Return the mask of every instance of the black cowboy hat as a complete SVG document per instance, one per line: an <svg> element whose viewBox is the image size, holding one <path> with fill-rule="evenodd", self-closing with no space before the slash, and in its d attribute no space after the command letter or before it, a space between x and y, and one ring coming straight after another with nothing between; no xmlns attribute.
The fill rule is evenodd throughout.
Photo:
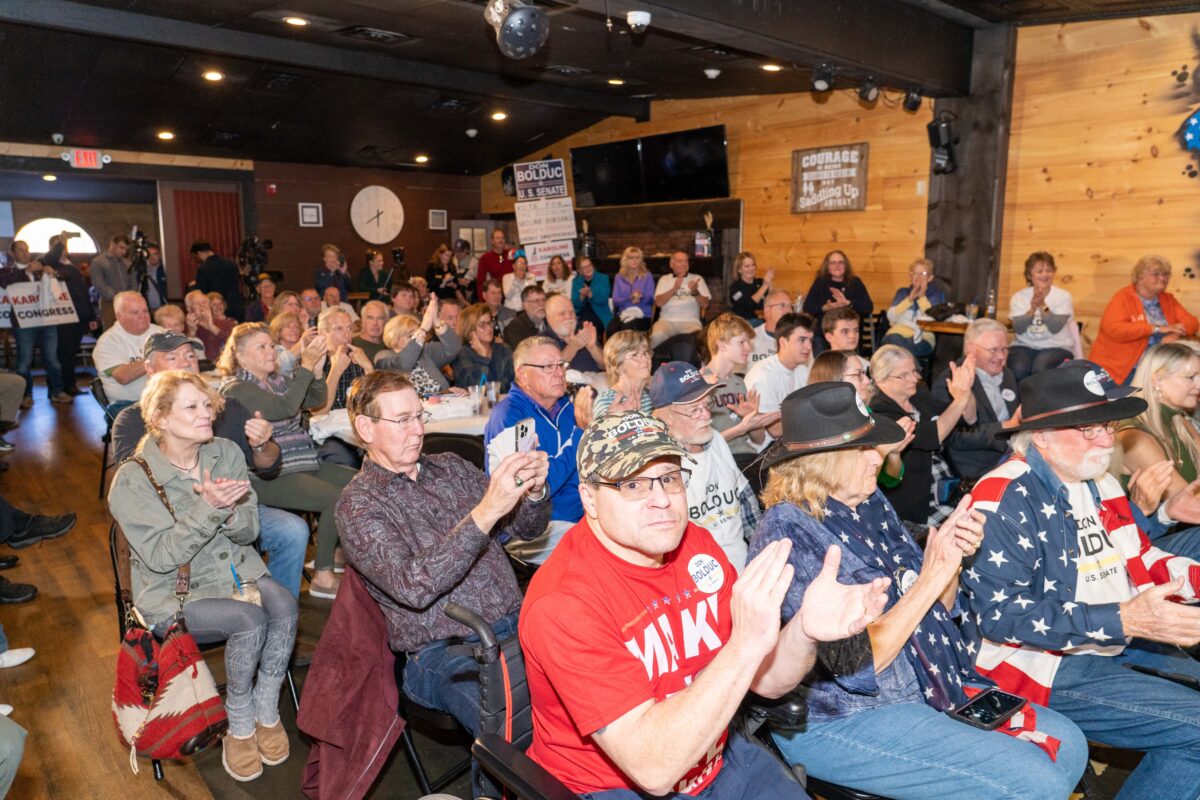
<svg viewBox="0 0 1200 800"><path fill-rule="evenodd" d="M1020 382L1021 420L1019 425L1001 431L996 435L1007 436L1020 431L1080 427L1132 418L1146 410L1147 404L1142 398L1130 396L1138 389L1116 385L1102 368L1090 361L1079 359L1066 362L1057 368L1036 373Z"/></svg>
<svg viewBox="0 0 1200 800"><path fill-rule="evenodd" d="M762 468L768 468L783 461L801 456L836 450L897 443L905 437L905 432L896 422L884 417L873 417L853 387L845 382L817 382L799 389L787 396L781 404L782 434L767 450L762 457Z"/></svg>

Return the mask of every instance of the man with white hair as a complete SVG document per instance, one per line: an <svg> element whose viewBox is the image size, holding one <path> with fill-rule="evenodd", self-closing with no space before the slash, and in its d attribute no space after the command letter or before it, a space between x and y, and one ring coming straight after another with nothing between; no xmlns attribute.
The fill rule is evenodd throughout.
<svg viewBox="0 0 1200 800"><path fill-rule="evenodd" d="M954 471L966 481L974 481L997 464L1007 450L1007 441L996 436L997 432L1019 425L1020 413L1017 392L1017 378L1007 366L1009 347L1007 328L994 319L980 318L971 322L964 335L964 356L955 363L974 367L976 377L970 398L957 426L945 442L946 455ZM947 386L951 374L948 368L933 381L933 395L943 403L949 404L951 399Z"/></svg>
<svg viewBox="0 0 1200 800"><path fill-rule="evenodd" d="M598 342L598 333L592 323L588 322L578 325L574 306L570 299L563 295L552 295L545 300L546 335L553 339L562 351L562 358L569 364L568 368L586 373L602 372L600 365L604 363L603 352Z"/></svg>
<svg viewBox="0 0 1200 800"><path fill-rule="evenodd" d="M792 299L787 291L777 289L770 292L764 299L764 324L756 327L754 333L753 348L749 362L750 366L773 355L778 351L778 344L775 333L777 323L786 314L792 311Z"/></svg>
<svg viewBox="0 0 1200 800"><path fill-rule="evenodd" d="M114 414L122 408L139 400L146 381L146 372L143 353L145 342L152 334L164 332L163 328L150 322L150 314L144 297L136 291L121 291L114 297L113 302L116 323L100 336L93 350L93 361L110 404L110 414Z"/></svg>
<svg viewBox="0 0 1200 800"><path fill-rule="evenodd" d="M1147 518L1157 502L1135 490L1135 506L1108 470L1117 422L1144 412L1147 403L1130 395L1137 390L1109 385L1094 364L1078 361L1028 377L1021 385L1022 422L1011 429L1013 457L980 479L973 491L974 507L985 515L983 548L959 578L968 604L962 627L978 671L1007 690L1066 715L1093 741L1147 754L1123 786L1122 797L1194 798L1200 776L1200 664L1179 649L1200 643L1200 609L1185 605L1200 599L1200 563L1154 547L1145 532L1162 524Z"/></svg>
<svg viewBox="0 0 1200 800"><path fill-rule="evenodd" d="M352 339L352 344L362 349L372 363L377 354L386 348L382 338L384 328L389 318L388 308L387 304L379 300L372 300L362 305L361 322L361 330L358 336Z"/></svg>

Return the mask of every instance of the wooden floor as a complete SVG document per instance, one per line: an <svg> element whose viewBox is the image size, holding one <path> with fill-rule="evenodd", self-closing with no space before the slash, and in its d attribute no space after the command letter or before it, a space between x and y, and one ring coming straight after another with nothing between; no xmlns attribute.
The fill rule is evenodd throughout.
<svg viewBox="0 0 1200 800"><path fill-rule="evenodd" d="M140 777L130 774L129 753L120 746L112 723L110 703L115 657L119 646L107 545L108 518L105 505L97 499L104 416L90 395L81 395L70 408L48 403L43 385L36 386L34 408L21 414L20 427L5 435L17 448L8 458L11 468L0 476L0 493L10 502L32 513L56 514L74 510L80 518L75 528L63 538L21 550L19 567L2 573L11 580L36 584L40 593L34 601L18 605L0 605L0 619L12 647L35 646L36 658L21 666L0 671L0 701L15 706L12 718L29 732L24 758L9 796L17 800L65 799L212 798L192 764L164 764L166 780L156 785L144 760Z"/></svg>

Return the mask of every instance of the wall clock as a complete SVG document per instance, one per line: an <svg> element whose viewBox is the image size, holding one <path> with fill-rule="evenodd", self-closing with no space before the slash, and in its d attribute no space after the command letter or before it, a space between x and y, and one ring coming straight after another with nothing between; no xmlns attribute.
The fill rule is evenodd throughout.
<svg viewBox="0 0 1200 800"><path fill-rule="evenodd" d="M372 185L362 188L355 196L350 207L351 222L357 234L368 243L379 245L387 244L396 238L401 232L404 222L404 211L402 203L395 193L383 186Z"/></svg>

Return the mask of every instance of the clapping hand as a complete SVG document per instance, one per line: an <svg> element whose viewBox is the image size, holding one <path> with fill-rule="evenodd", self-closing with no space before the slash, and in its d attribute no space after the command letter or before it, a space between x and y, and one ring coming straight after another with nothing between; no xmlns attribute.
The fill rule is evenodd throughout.
<svg viewBox="0 0 1200 800"><path fill-rule="evenodd" d="M846 297L842 290L835 287L830 287L830 292L836 306L842 306L849 305L850 301Z"/></svg>
<svg viewBox="0 0 1200 800"><path fill-rule="evenodd" d="M767 269L767 270L764 276L764 281L765 285L769 286L773 285L773 282L775 278L775 269L771 267Z"/></svg>
<svg viewBox="0 0 1200 800"><path fill-rule="evenodd" d="M248 442L252 448L260 447L270 440L273 434L273 428L272 423L264 418L261 411L256 411L253 418L247 420L244 427L244 431Z"/></svg>
<svg viewBox="0 0 1200 800"><path fill-rule="evenodd" d="M902 452L912 441L915 436L916 423L911 417L903 416L895 421L904 431L905 437L897 443L877 446L877 450L884 459L890 454Z"/></svg>
<svg viewBox="0 0 1200 800"><path fill-rule="evenodd" d="M1135 469L1128 482L1128 491L1129 499L1148 516L1154 514L1174 475L1174 467L1171 461L1164 459L1148 466Z"/></svg>
<svg viewBox="0 0 1200 800"><path fill-rule="evenodd" d="M774 649L780 634L780 610L795 571L788 561L792 543L787 539L773 541L748 563L733 585L731 604L732 638L738 639L740 645L749 648L753 655L764 657Z"/></svg>
<svg viewBox="0 0 1200 800"><path fill-rule="evenodd" d="M946 381L949 394L954 401L965 401L970 399L973 386L976 376L974 355L968 355L961 366L957 365L953 362L948 365L952 376Z"/></svg>
<svg viewBox="0 0 1200 800"><path fill-rule="evenodd" d="M689 292L693 293L697 293L699 289L700 279L699 277L695 277L688 282L688 286Z"/></svg>
<svg viewBox="0 0 1200 800"><path fill-rule="evenodd" d="M230 508L248 492L250 487L250 481L246 479L211 478L211 470L204 470L203 480L193 485L194 491L213 508L220 509Z"/></svg>
<svg viewBox="0 0 1200 800"><path fill-rule="evenodd" d="M799 614L805 635L815 641L835 641L857 635L882 614L887 602L887 588L890 583L888 578L881 577L864 584L841 584L837 579L841 556L840 547L832 544L826 553L821 571L805 592Z"/></svg>
<svg viewBox="0 0 1200 800"><path fill-rule="evenodd" d="M592 422L594 415L594 402L596 398L596 390L590 386L583 386L576 393L573 399L576 425L582 429L587 427Z"/></svg>

